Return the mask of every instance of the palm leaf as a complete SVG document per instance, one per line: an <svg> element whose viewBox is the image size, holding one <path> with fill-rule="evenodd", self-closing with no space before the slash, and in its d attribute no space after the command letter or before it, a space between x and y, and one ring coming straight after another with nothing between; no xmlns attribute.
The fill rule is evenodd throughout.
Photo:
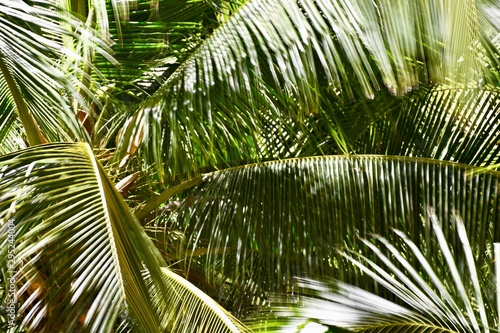
<svg viewBox="0 0 500 333"><path fill-rule="evenodd" d="M428 218L427 206L434 207L437 217L443 224L443 229L451 244L455 244L460 241L449 234L454 210L458 211L464 219L466 229L470 236L470 244L479 261L484 259L484 245L499 239L499 231L496 226L498 173L494 172L470 176L474 168L459 164L416 158L364 156L352 157L332 156L276 161L228 169L205 175L201 183L182 195L183 204L171 220L178 222L174 229L184 234L185 242L178 256L185 257L184 269L204 272L209 285L214 286L212 295L231 308L243 311L247 305L266 303L266 292L286 289L292 282L294 276L331 276L362 287L373 288L366 276L353 272L348 263L338 256L334 248L368 249L356 239L374 232L390 239L389 228L403 229L412 236L412 241L419 246L426 239L427 251L431 254L440 249L430 241L432 235L426 225Z"/></svg>
<svg viewBox="0 0 500 333"><path fill-rule="evenodd" d="M110 24L107 9L108 8L107 3L112 8L112 12L117 18L116 26L114 28L120 32L120 24L128 20L130 9L136 4L135 0L120 1L114 0L108 2L104 0L73 1L69 0L56 0L55 2L59 8L64 8L67 13L71 13L83 21L90 21L95 26L95 30L99 36L105 40L110 40ZM150 3L154 4L154 0Z"/></svg>
<svg viewBox="0 0 500 333"><path fill-rule="evenodd" d="M111 95L125 99L139 101L145 99L156 91L181 63L185 61L208 36L239 6L238 1L219 1L215 2L202 0L193 1L177 0L140 0L133 3L133 9L127 15L127 19L123 20L124 15L119 15L115 9L115 3L119 6L120 2L112 2L108 7L109 27L109 32L115 42L113 46L114 56L119 62L120 66L115 66L98 54L94 63L107 80L113 84Z"/></svg>
<svg viewBox="0 0 500 333"><path fill-rule="evenodd" d="M365 130L356 132L356 127L348 133L352 148L356 153L383 154L427 157L452 161L479 166L496 164L498 159L500 132L500 114L496 106L498 98L498 89L491 86L485 86L480 89L463 87L459 86L444 86L422 87L419 92L410 95L406 98L395 108L375 119Z"/></svg>
<svg viewBox="0 0 500 333"><path fill-rule="evenodd" d="M321 154L336 154L343 153L396 155L433 158L480 166L494 166L498 159L500 132L500 120L497 105L498 89L490 85L485 85L479 89L457 85L421 85L419 89L411 92L400 98L395 98L379 93L373 101L360 101L342 105L334 105L327 111L323 111L309 118L307 124L300 129L302 133L299 140L294 140L295 150L288 148L283 156L305 156ZM265 131L271 140L279 140L282 145L286 147L287 141L276 133L276 127L269 126ZM335 139L334 132L343 134L342 140Z"/></svg>
<svg viewBox="0 0 500 333"><path fill-rule="evenodd" d="M176 327L172 322L183 325L187 319L192 326L222 323L217 326L221 332L234 331L234 327L241 327L229 314L220 312L213 302L208 304L206 299L193 297L199 290L183 285L184 279L178 278L175 284L171 283L172 275L162 269L164 260L144 232L103 169L96 160L88 145L78 143L44 145L3 156L0 160L0 206L2 226L0 261L3 267L7 267L9 238L6 231L10 224L15 226L15 267L13 274L17 286L18 314L19 325L28 329L47 332L80 330L91 332L111 332L120 314L130 313L139 327L141 331L150 332L164 331L168 325ZM187 298L197 308L205 308L204 312L198 313L193 308L185 307L182 314L187 317L177 317L175 311ZM143 277L145 268L155 291L154 297L150 293L151 287ZM3 281L7 289L10 285L7 279ZM211 311L216 313L208 317L204 316Z"/></svg>
<svg viewBox="0 0 500 333"><path fill-rule="evenodd" d="M15 109L8 87L0 84L0 110L3 110L0 113L0 141L2 144L0 147L0 156L26 147L24 141L19 137L19 133L22 133L23 129L21 128L20 123L15 113Z"/></svg>
<svg viewBox="0 0 500 333"><path fill-rule="evenodd" d="M186 178L196 173L200 166L221 166L229 160L253 160L267 157L264 151L275 150L260 144L265 125L295 129L295 134L303 131L302 120L333 104L332 100L347 100L364 95L372 98L383 84L395 93L405 92L425 81L445 82L449 79L460 81L462 76L482 75L478 68L487 60L477 60L470 47L477 45L481 49L479 27L495 31L494 27L476 7L474 1L465 1L459 12L451 2L437 3L420 2L396 6L384 1L358 1L354 4L349 1L292 1L256 0L247 2L190 55L158 91L141 105L120 141L119 150L122 157L130 152L139 133L144 133L140 153L144 159L158 168L160 178L168 182L175 176L184 174ZM280 141L278 137L265 142L272 145ZM424 69L419 59L427 59ZM438 28L432 22L439 22L444 26ZM194 165L187 171L185 165ZM268 20L280 16L281 20Z"/></svg>
<svg viewBox="0 0 500 333"><path fill-rule="evenodd" d="M162 268L164 281L170 286L172 286L172 291L167 301L159 300L169 305L169 311L164 311L165 315L163 319L168 325L168 330L172 332L191 332L195 331L206 332L249 332L249 330L238 321L226 310L192 284L174 272L166 268ZM179 294L184 296L180 302L179 298Z"/></svg>
<svg viewBox="0 0 500 333"><path fill-rule="evenodd" d="M390 241L382 237L376 237L380 242L380 246L374 242L366 241L375 255L385 263L383 267L354 251L342 254L362 271L372 277L374 282L386 287L399 300L405 305L406 309L361 289L339 282L320 282L308 279L298 279L298 288L303 288L305 297L300 302L300 307L284 301L281 305L282 312L276 320L281 322L285 317L296 316L291 322L300 322L306 319L329 326L337 326L360 332L489 332L498 319L498 308L483 303L483 295L491 295L498 285L498 280L489 285L480 283L478 276L493 273L493 265L480 263L483 268L476 267L477 254L471 249L463 222L459 217L455 215L456 233L460 239L460 247L453 248L445 237L437 219L431 212L430 217L436 240L440 248L439 254L430 254L425 252L424 247L418 248L403 231L396 231L399 237ZM431 267L430 263L436 259L429 257L437 255L444 260L441 266ZM417 272L411 259L416 259L421 265ZM386 256L384 249L393 256ZM408 250L398 244L405 244ZM397 268L401 264L405 269ZM459 268L465 266L466 270Z"/></svg>
<svg viewBox="0 0 500 333"><path fill-rule="evenodd" d="M37 0L29 3L21 1L0 1L0 25L1 43L0 48L2 71L2 76L0 80L1 90L5 93L6 82L9 83L9 92L15 102L18 113L26 128L30 129L28 122L34 117L36 126L40 127L41 133L50 141L65 141L86 137L72 109L71 105L73 98L80 101L84 110L86 106L78 90L83 87L78 83L80 76L84 75L79 65L83 60L79 55L63 47L63 37L71 35L82 43L91 44L96 50L109 57L106 52L107 47L102 41L92 36L88 31L81 28L79 21L67 15L61 14L61 10L51 1ZM72 30L66 29L68 25Z"/></svg>
<svg viewBox="0 0 500 333"><path fill-rule="evenodd" d="M251 320L247 321L255 332L353 332L380 333L384 332L395 333L407 332L422 333L451 333L464 332L463 328L434 323L417 312L406 308L359 288L336 281L327 280L323 282L315 280L298 278L297 283L297 295L292 297L276 296L275 303L271 306L273 313L261 312L259 317L260 322ZM264 321L265 315L269 317ZM314 322L314 326L309 324Z"/></svg>

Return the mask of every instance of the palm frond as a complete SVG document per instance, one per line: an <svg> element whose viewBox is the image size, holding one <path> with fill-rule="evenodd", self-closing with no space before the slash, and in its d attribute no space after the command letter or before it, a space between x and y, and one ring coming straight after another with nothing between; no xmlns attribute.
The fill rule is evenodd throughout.
<svg viewBox="0 0 500 333"><path fill-rule="evenodd" d="M481 48L480 28L496 29L489 21L478 19L479 14L474 1L464 1L459 12L451 2L439 3L418 2L394 6L388 1L289 1L256 0L247 2L192 53L168 79L161 88L141 105L120 141L119 150L122 157L129 152L139 133L144 133L139 153L150 164L155 164L161 178L168 182L174 175L185 174L184 179L196 174L198 168L204 166L216 167L228 161L228 155L233 160L253 160L267 157L264 153L268 147L262 147L259 143L269 118L277 128L296 125L295 133L300 133L303 120L332 104L332 100L347 100L364 96L371 98L385 85L394 93L406 92L424 82L464 81L460 77L476 77L483 75L480 68L484 61L475 58L476 53L471 51L473 44ZM185 165L194 165L187 171ZM268 20L278 16L281 20Z"/></svg>
<svg viewBox="0 0 500 333"><path fill-rule="evenodd" d="M237 320L226 310L192 284L177 274L166 268L162 268L164 281L167 285L172 286L172 291L167 300L159 299L159 301L169 305L168 311L164 311L163 319L167 325L168 331L173 332L231 332L235 333L242 332L251 332L246 327ZM153 295L163 297L153 292Z"/></svg>
<svg viewBox="0 0 500 333"><path fill-rule="evenodd" d="M427 157L452 161L479 166L491 165L498 163L500 131L500 113L498 107L498 88L486 85L480 89L474 88L469 88L458 85L451 86L441 85L442 86L421 87L420 91L414 93L403 99L397 107L375 118L371 124L362 131L355 132L351 130L348 134L353 151L362 154L382 154Z"/></svg>
<svg viewBox="0 0 500 333"><path fill-rule="evenodd" d="M9 258L8 245L15 246L15 262L14 269L4 272L6 277L15 279L17 319L20 327L47 332L81 330L91 332L111 331L118 322L118 317L132 315L134 319L128 323L138 325L141 331L154 332L164 331L174 321L180 325L185 325L185 321L206 323L221 320L224 324L218 324L221 332L234 330L226 324L236 320L228 314L217 313L208 318L194 310L204 306L197 304L208 300L193 297L197 290L187 286L181 293L180 286L185 280L178 278L175 284L169 283L173 278L161 268L166 263L134 217L104 170L96 160L87 144L77 143L73 144L55 144L38 146L0 157L0 190L1 244L0 261L5 269ZM155 297L149 294L150 288L143 276L144 270L148 272L155 291ZM188 298L194 307L184 307L183 314L173 311L183 305ZM8 237L10 228L15 228L14 240ZM9 278L3 282L6 291L10 287ZM177 303L170 302L174 293Z"/></svg>
<svg viewBox="0 0 500 333"><path fill-rule="evenodd" d="M416 245L426 240L428 253L436 252L439 248L430 241L431 234L426 225L428 214L426 207L433 207L447 237L452 245L460 241L449 232L455 209L462 216L470 237L470 243L479 260L485 259L484 245L499 239L499 231L496 226L498 174L493 172L470 176L471 166L425 159L397 157L361 156L352 157L330 156L276 161L228 169L205 175L201 183L181 196L183 204L169 224L186 238L178 256L186 258L183 269L203 272L208 284L214 286L211 295L236 311L243 311L248 304L263 304L268 291L284 290L292 284L293 277L314 275L329 276L364 287L373 288L366 276L353 272L349 264L336 253L335 248L367 249L366 245L357 240L358 236L364 237L371 232L390 238L390 227L408 231Z"/></svg>
<svg viewBox="0 0 500 333"><path fill-rule="evenodd" d="M15 107L8 88L4 82L0 82L0 110L2 110L0 113L0 142L3 142L0 146L0 156L17 150L26 148L25 142L21 139L20 134L23 130L18 119L15 114Z"/></svg>
<svg viewBox="0 0 500 333"><path fill-rule="evenodd" d="M465 227L460 217L455 216L455 231L460 240L460 247L452 247L447 239L435 215L430 211L430 227L434 232L435 240L439 245L439 253L431 254L425 251L425 246L419 248L404 231L396 231L398 237L391 240L376 236L376 240L381 241L379 246L373 241L364 240L376 256L383 262L382 266L355 251L341 253L363 272L371 277L374 283L386 287L405 307L389 301L359 288L336 281L323 282L298 278L298 295L304 287L303 299L299 296L296 304L284 301L281 308L283 312L277 316L277 322L283 322L285 317L295 317L291 322L299 322L309 320L329 326L336 326L359 332L493 332L498 324L498 307L483 302L483 295L491 295L498 286L498 280L493 277L493 284L480 283L478 276L489 275L495 277L492 262L476 264L477 255L470 246ZM430 266L437 258L444 259L440 266ZM413 258L420 264L415 265Z"/></svg>
<svg viewBox="0 0 500 333"><path fill-rule="evenodd" d="M195 1L175 0L140 0L134 2L133 10L129 13L126 21L122 21L113 6L109 5L108 14L110 22L110 33L115 43L113 47L115 57L119 62L120 66L114 66L101 56L97 56L95 63L101 73L105 74L106 78L117 86L112 94L133 100L143 100L156 91L175 70L220 24L223 19L220 15L228 15L238 7L238 1L211 1L199 0Z"/></svg>
<svg viewBox="0 0 500 333"><path fill-rule="evenodd" d="M45 137L50 141L67 141L86 137L72 109L71 105L73 98L81 101L79 90L79 77L83 74L79 64L83 59L78 55L63 46L63 37L71 34L80 41L91 44L99 51L106 55L107 46L81 27L81 22L66 15L60 15L61 11L52 1L38 0L28 3L21 1L0 1L0 52L4 66L2 81L9 80L5 75L11 76L14 82L10 89L12 94L21 100L27 105L27 110L17 110L28 114L24 115L28 118L33 116ZM66 25L72 27L71 31L67 30Z"/></svg>
<svg viewBox="0 0 500 333"><path fill-rule="evenodd" d="M288 297L282 296L276 296L275 303L271 306L273 313L261 312L258 321L249 318L248 322L255 332L299 332L304 333L311 332L365 332L380 333L384 332L393 333L409 332L420 333L452 333L463 332L463 328L449 327L436 323L422 316L417 312L406 308L376 295L354 286L331 280L321 282L317 280L298 278L296 295ZM266 314L268 316L267 320L263 320Z"/></svg>

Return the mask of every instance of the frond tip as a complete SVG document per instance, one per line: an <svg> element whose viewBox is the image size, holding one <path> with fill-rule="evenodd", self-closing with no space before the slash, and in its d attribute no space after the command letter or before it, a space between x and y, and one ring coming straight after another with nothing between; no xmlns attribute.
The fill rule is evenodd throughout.
<svg viewBox="0 0 500 333"><path fill-rule="evenodd" d="M227 311L204 293L188 281L167 268L162 268L163 276L165 284L171 286L173 291L170 298L166 300L172 310L168 311L163 318L168 325L169 331L174 332L216 332L229 332L233 333L244 332L251 332L246 327Z"/></svg>

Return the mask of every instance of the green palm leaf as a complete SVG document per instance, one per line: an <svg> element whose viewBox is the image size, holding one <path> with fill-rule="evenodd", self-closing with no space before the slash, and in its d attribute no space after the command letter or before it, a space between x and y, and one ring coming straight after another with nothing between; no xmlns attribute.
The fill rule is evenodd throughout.
<svg viewBox="0 0 500 333"><path fill-rule="evenodd" d="M375 119L372 124L360 132L358 127L346 132L353 149L357 153L386 154L393 155L418 156L459 162L478 166L496 164L498 159L500 132L500 114L496 106L498 99L498 89L491 86L485 86L480 89L457 86L434 86L422 88L401 101L398 106Z"/></svg>
<svg viewBox="0 0 500 333"><path fill-rule="evenodd" d="M359 288L336 281L326 280L322 282L310 279L298 278L296 286L296 296L276 295L270 308L274 313L260 312L268 315L268 320L262 320L263 316L259 317L260 322L250 319L248 322L255 332L343 332L382 332L399 333L403 332L426 333L452 333L469 331L463 328L440 323L436 323L415 311L409 309Z"/></svg>
<svg viewBox="0 0 500 333"><path fill-rule="evenodd" d="M184 174L184 178L194 175L201 166L221 166L228 161L267 158L266 151L279 151L279 137L267 141L263 147L261 139L267 125L296 133L304 133L304 119L332 106L334 102L362 96L374 97L377 90L385 84L393 93L407 92L422 82L455 80L462 81L461 77L477 77L485 74L478 68L486 63L494 67L494 60L476 59L477 52L471 51L473 45L482 50L482 36L478 27L495 31L494 26L487 20L474 1L465 1L459 12L454 5L423 2L394 6L385 1L334 1L264 1L256 0L247 2L190 55L157 91L141 105L120 140L119 149L121 157L128 155L139 136L142 142L140 154L150 164L156 165L161 179L168 182L174 177ZM333 126L329 131L341 136ZM418 59L429 59L423 66ZM439 22L444 26L438 28L433 22ZM281 20L268 20L279 16ZM194 165L190 170L185 165Z"/></svg>
<svg viewBox="0 0 500 333"><path fill-rule="evenodd" d="M0 215L2 224L0 262L4 268L11 253L7 250L11 240L6 231L13 225L15 229L15 268L12 273L17 287L18 320L23 328L48 332L65 331L110 332L118 321L119 315L130 313L135 320L128 322L139 326L142 332L163 332L168 326L176 331L192 332L193 326L205 332L211 323L221 332L236 331L235 327L242 328L233 317L219 309L216 303L195 296L199 291L180 278L175 279L164 267L165 262L133 216L102 167L95 159L92 152L87 144L54 144L38 146L0 158ZM143 277L145 269L151 278L152 286ZM7 291L10 286L8 279L3 279ZM188 299L192 307L187 307L183 305ZM174 311L180 307L184 307L182 313ZM149 295L153 286L155 293Z"/></svg>
<svg viewBox="0 0 500 333"><path fill-rule="evenodd" d="M302 288L305 296L298 306L283 302L282 311L276 320L280 322L287 317L295 317L289 327L305 319L330 326L337 326L360 332L488 332L498 325L498 308L492 304L484 303L483 296L491 297L499 282L494 276L490 277L493 283L485 284L479 281L479 276L492 275L494 267L489 262L481 263L481 268L476 265L477 254L470 246L463 222L457 215L455 219L455 230L460 240L457 247L452 247L446 237L435 216L431 211L432 228L435 233L435 240L439 245L440 249L438 253L431 254L425 251L425 246L419 248L403 231L396 231L398 237L390 241L382 237L376 237L380 244L365 240L377 258L381 259L383 266L354 251L342 255L373 279L374 283L387 288L406 308L381 298L361 289L339 282L328 282L324 283L308 279L298 279L298 288ZM439 258L443 260L441 266L431 266L431 262ZM414 266L414 258L421 266Z"/></svg>
<svg viewBox="0 0 500 333"><path fill-rule="evenodd" d="M24 132L15 113L15 107L8 89L5 85L2 90L0 87L0 108L3 112L0 112L0 141L2 144L0 147L0 156L26 147L24 141L19 137L19 133Z"/></svg>
<svg viewBox="0 0 500 333"><path fill-rule="evenodd" d="M162 268L165 283L172 287L172 291L167 301L159 300L169 305L169 311L165 311L165 315L163 318L168 324L169 331L174 332L192 332L196 331L205 332L250 332L226 310L205 294L199 291L199 289L174 272L166 268ZM179 300L179 294L184 296L181 302Z"/></svg>
<svg viewBox="0 0 500 333"><path fill-rule="evenodd" d="M19 116L27 130L27 136L33 141L30 136L36 136L37 126L48 141L65 141L86 137L71 107L73 99L80 100L85 111L86 104L82 100L79 89L87 89L79 84L79 79L84 74L79 66L83 59L77 54L63 46L63 38L70 36L85 44L92 44L94 48L111 59L106 52L107 46L81 27L81 22L63 13L52 1L38 0L28 3L21 1L0 1L0 62L2 74L0 81L0 88L2 95L7 92L15 103Z"/></svg>
<svg viewBox="0 0 500 333"><path fill-rule="evenodd" d="M229 169L205 175L201 183L183 194L184 205L177 211L177 230L184 233L186 239L179 255L186 258L184 269L204 272L209 285L214 285L213 296L241 311L249 304L261 304L266 302L266 292L286 289L292 282L294 276L331 276L363 287L374 288L366 276L353 272L350 267L336 252L336 248L368 249L356 239L374 232L390 239L390 228L405 230L416 245L426 241L426 251L433 253L440 248L431 242L431 233L426 224L428 214L426 207L434 207L438 219L442 222L445 235L452 245L460 241L449 232L455 209L462 216L473 248L478 260L485 259L484 245L498 239L499 230L496 223L498 174L494 172L470 176L474 168L459 164L414 158L365 156L351 157L331 156L275 161Z"/></svg>
<svg viewBox="0 0 500 333"><path fill-rule="evenodd" d="M134 2L134 9L127 13L127 19L124 23L117 14L114 5L110 6L108 13L110 22L109 31L116 43L113 45L114 57L119 62L120 66L115 66L98 54L94 63L99 70L114 87L113 94L132 100L143 100L150 94L154 93L165 80L196 48L203 40L209 32L219 25L216 16L218 12L224 10L216 5L205 1L165 0L142 0ZM221 2L221 7L229 7L232 5ZM121 3L115 1L117 5Z"/></svg>

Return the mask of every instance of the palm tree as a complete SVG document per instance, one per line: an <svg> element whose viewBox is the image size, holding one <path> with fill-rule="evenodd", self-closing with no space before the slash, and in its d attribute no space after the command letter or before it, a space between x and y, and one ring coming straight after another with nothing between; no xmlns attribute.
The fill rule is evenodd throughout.
<svg viewBox="0 0 500 333"><path fill-rule="evenodd" d="M1 100L0 215L2 226L0 258L2 269L5 329L36 331L238 331L247 329L238 321L251 316L257 306L268 306L271 293L287 291L294 286L295 277L313 277L322 281L334 278L398 302L394 295L355 268L338 250L351 249L380 266L384 258L370 253L371 245L359 240L374 233L401 249L410 244L389 231L398 228L439 266L443 245L432 241L431 216L442 222L443 235L452 248L462 244L453 231L454 216L458 211L469 234L472 253L478 262L488 261L487 245L497 241L497 173L486 168L499 163L499 122L497 108L498 4L488 1L416 1L412 3L381 1L306 1L190 2L166 0L121 3L35 1L0 1ZM10 320L9 304L15 304L14 326ZM482 287L490 276L486 274L478 279ZM421 270L418 259L408 263Z"/></svg>

